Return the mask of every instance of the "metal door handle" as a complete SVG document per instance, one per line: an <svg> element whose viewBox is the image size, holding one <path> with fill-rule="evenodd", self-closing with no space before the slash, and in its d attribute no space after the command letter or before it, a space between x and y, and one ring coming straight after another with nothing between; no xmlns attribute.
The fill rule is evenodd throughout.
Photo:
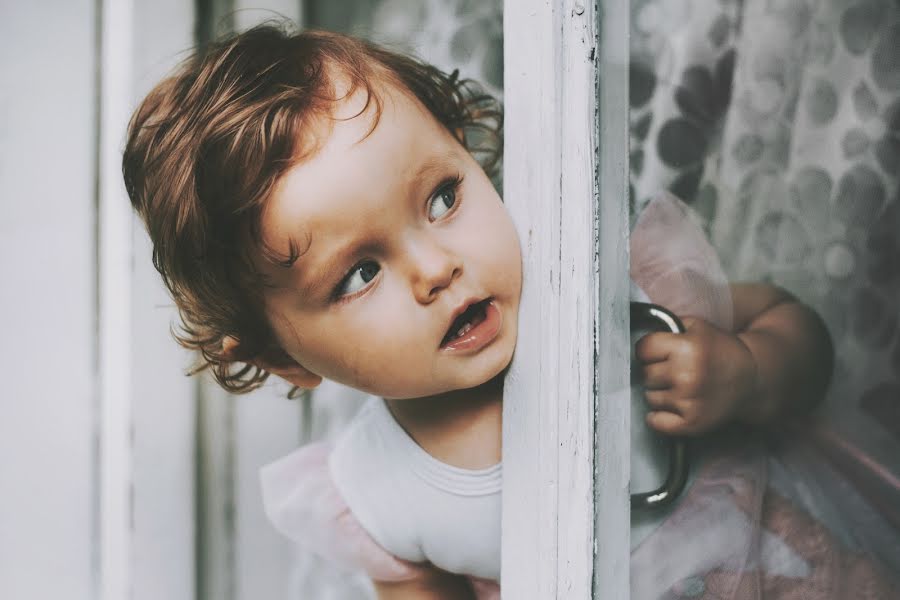
<svg viewBox="0 0 900 600"><path fill-rule="evenodd" d="M685 487L689 471L686 439L670 437L669 467L666 479L659 489L648 492L631 494L631 506L632 510L662 507L672 502L681 494ZM630 307L631 330L640 329L678 333L684 333L685 329L679 318L665 308L651 303L631 302Z"/></svg>

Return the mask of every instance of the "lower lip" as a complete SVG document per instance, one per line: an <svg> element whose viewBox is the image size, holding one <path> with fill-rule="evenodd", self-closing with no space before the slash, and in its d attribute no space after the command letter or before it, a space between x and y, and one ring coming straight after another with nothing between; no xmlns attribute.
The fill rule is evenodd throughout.
<svg viewBox="0 0 900 600"><path fill-rule="evenodd" d="M475 351L479 350L486 346L495 339L499 332L502 324L502 316L500 310L493 301L485 306L485 319L461 337L452 341L441 348L442 350L454 352Z"/></svg>

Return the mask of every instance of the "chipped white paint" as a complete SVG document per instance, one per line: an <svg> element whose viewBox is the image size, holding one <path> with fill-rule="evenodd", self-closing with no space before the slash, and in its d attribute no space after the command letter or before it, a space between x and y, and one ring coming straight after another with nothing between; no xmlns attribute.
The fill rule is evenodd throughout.
<svg viewBox="0 0 900 600"><path fill-rule="evenodd" d="M506 127L504 196L521 236L525 274L517 349L506 385L504 411L503 597L589 599L594 588L595 494L599 509L597 534L602 546L596 571L605 597L627 597L627 443L627 406L604 405L602 393L628 378L627 355L614 346L626 336L626 263L627 202L624 190L627 138L625 134L627 81L621 66L604 79L598 103L598 13L592 2L507 1L504 12ZM595 430L601 451L596 494L594 482L595 414L600 416ZM616 180L598 188L595 182L598 171ZM609 15L609 25L622 26L624 12ZM601 387L596 377L605 373L609 378ZM625 26L617 39L625 40Z"/></svg>

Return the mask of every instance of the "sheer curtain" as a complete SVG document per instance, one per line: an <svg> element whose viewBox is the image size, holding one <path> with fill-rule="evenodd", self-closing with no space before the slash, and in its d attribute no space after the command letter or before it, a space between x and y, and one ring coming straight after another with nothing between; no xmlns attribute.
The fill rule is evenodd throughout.
<svg viewBox="0 0 900 600"><path fill-rule="evenodd" d="M843 597L853 587L866 597L880 597L886 587L875 571L900 573L900 517L900 339L896 301L900 287L900 9L895 2L728 0L704 3L684 0L632 0L631 133L632 198L636 214L662 186L673 191L697 210L732 280L769 280L813 306L825 318L836 348L836 372L826 400L801 430L775 438L756 438L723 451L733 462L719 464L692 497L699 504L670 535L673 543L696 530L709 531L709 521L722 524L703 551L718 547L722 559L681 561L682 572L654 573L658 580L640 587L638 597L766 597L792 589L802 598ZM645 548L632 567L643 565L654 552ZM730 498L715 503L726 487Z"/></svg>

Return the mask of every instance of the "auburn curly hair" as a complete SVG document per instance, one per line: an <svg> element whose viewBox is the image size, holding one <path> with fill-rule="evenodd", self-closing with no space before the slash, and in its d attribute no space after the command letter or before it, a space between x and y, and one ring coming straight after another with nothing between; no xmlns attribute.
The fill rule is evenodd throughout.
<svg viewBox="0 0 900 600"><path fill-rule="evenodd" d="M267 199L281 175L311 152L308 131L313 120L331 116L337 75L350 83L350 92L364 90L378 120L382 106L376 83L387 83L408 91L477 158L489 176L495 172L502 148L502 107L473 82L443 72L430 65L363 40L324 31L293 31L287 23L266 23L215 42L190 57L148 94L130 120L123 160L123 174L130 201L145 224L153 244L153 262L178 307L181 323L172 333L181 345L200 352L192 374L209 367L221 386L232 392L248 392L265 382L268 372L248 362L278 345L263 311L262 292L267 284L254 260L256 255L287 268L297 256L283 256L262 244L259 219ZM222 351L226 335L240 340L237 357Z"/></svg>

